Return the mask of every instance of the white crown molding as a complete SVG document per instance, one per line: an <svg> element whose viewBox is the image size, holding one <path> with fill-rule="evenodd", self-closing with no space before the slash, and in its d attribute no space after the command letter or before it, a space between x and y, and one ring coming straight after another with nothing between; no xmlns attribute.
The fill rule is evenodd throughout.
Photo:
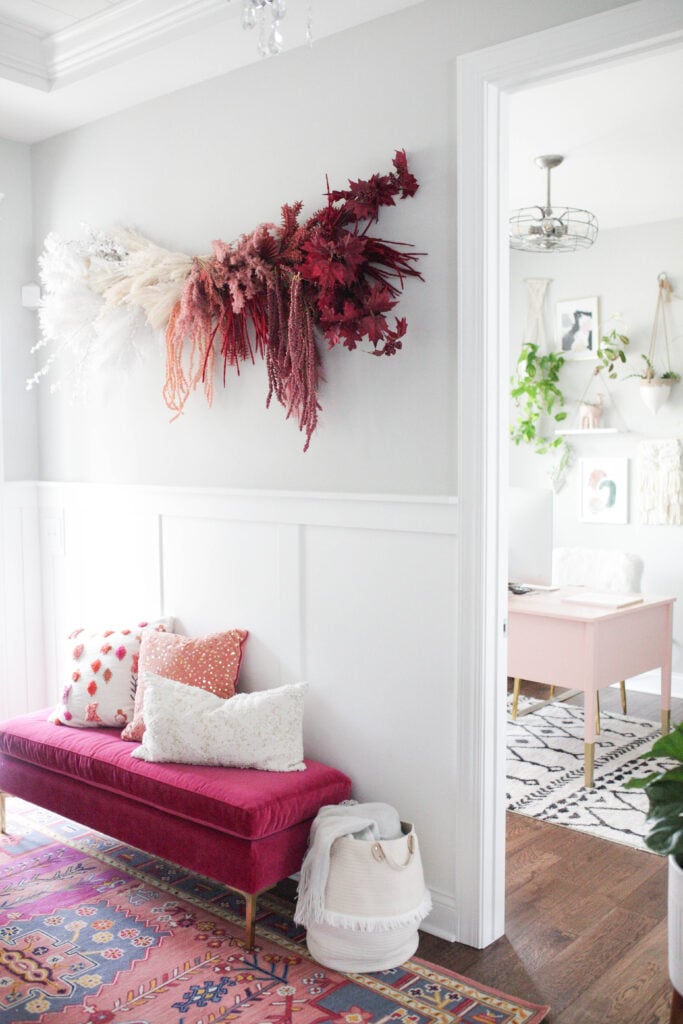
<svg viewBox="0 0 683 1024"><path fill-rule="evenodd" d="M184 37L190 33L239 16L240 6L232 0L129 0L127 2L51 34L43 35L13 20L3 19L0 23L2 40L0 44L0 77L44 91L53 91L147 51Z"/></svg>
<svg viewBox="0 0 683 1024"><path fill-rule="evenodd" d="M44 44L47 72L54 88L59 88L134 56L183 37L192 32L226 20L237 18L240 12L239 4L232 0L130 0L92 18L86 19L69 28L61 30L48 37Z"/></svg>
<svg viewBox="0 0 683 1024"><path fill-rule="evenodd" d="M46 67L40 34L4 17L0 22L0 77L43 91L50 91L50 82Z"/></svg>

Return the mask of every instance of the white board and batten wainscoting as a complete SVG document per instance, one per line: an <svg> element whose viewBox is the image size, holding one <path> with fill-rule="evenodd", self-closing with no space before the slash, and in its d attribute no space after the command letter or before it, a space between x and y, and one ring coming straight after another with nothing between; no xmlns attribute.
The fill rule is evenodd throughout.
<svg viewBox="0 0 683 1024"><path fill-rule="evenodd" d="M455 822L452 810L456 785L452 747L456 676L457 502L450 498L339 495L80 484L5 484L4 599L8 612L4 630L5 678L19 685L4 687L2 717L52 704L65 680L59 662L68 632L81 625L105 628L163 615L176 616L176 630L192 636L237 627L250 630L239 685L245 689L262 689L305 678L310 683L305 716L306 754L339 767L352 777L356 799L388 801L416 825L435 906L426 928L445 937L454 937Z"/></svg>

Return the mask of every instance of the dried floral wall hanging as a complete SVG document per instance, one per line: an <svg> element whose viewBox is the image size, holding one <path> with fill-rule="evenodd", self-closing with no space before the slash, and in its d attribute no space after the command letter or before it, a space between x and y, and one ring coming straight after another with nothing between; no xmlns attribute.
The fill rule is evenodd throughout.
<svg viewBox="0 0 683 1024"><path fill-rule="evenodd" d="M348 189L327 191L327 204L300 224L301 202L283 206L281 224L264 223L232 244L214 241L210 255L192 257L163 249L131 229L115 229L109 235L90 231L84 241L67 241L48 235L40 262L44 296L39 313L42 337L35 349L54 345L47 360L26 385L32 388L49 369L57 355L69 354L74 364L74 387L80 389L86 369L118 357L139 342L141 329L165 330L166 368L163 397L174 417L181 414L192 391L201 386L210 405L217 363L225 385L228 370L258 356L265 361L268 381L267 406L274 397L298 423L308 448L319 414L318 385L321 374L316 335L323 337L330 348L340 344L351 351L367 340L373 355L393 355L401 346L407 327L405 318L389 319L407 277L423 278L416 265L421 253L409 252L407 243L389 242L370 233L382 207L415 194L419 184L409 169L405 151L396 151L392 172L349 183Z"/></svg>

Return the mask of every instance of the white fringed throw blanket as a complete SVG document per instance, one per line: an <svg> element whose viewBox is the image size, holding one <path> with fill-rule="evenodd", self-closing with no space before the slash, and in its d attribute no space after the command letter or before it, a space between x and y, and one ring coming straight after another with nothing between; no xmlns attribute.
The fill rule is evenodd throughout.
<svg viewBox="0 0 683 1024"><path fill-rule="evenodd" d="M312 824L308 849L302 865L294 921L304 925L325 920L325 892L329 871L331 846L337 838L351 835L360 840L385 840L398 838L402 835L401 822L397 811L386 803L345 803L337 805L328 805L321 808Z"/></svg>

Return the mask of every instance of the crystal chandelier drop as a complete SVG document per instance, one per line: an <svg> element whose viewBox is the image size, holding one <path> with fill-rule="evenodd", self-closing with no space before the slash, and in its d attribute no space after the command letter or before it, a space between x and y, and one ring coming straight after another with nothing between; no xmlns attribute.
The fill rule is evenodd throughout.
<svg viewBox="0 0 683 1024"><path fill-rule="evenodd" d="M518 250L537 252L566 252L590 247L598 236L598 222L595 215L586 210L569 207L553 207L551 203L550 176L551 170L563 163L564 157L552 154L537 157L535 163L547 173L547 195L545 205L524 208L514 211L510 217L509 228L510 248Z"/></svg>
<svg viewBox="0 0 683 1024"><path fill-rule="evenodd" d="M247 29L257 29L257 49L260 56L264 57L281 53L283 46L283 37L281 24L286 12L286 0L242 0L242 28ZM307 0L306 41L307 45L312 45L312 0Z"/></svg>

